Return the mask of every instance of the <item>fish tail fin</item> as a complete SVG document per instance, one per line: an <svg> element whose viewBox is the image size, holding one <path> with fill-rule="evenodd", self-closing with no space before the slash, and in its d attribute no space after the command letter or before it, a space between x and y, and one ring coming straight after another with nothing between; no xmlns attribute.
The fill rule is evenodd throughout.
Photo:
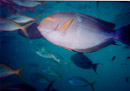
<svg viewBox="0 0 130 91"><path fill-rule="evenodd" d="M99 64L101 63L96 63L92 65L92 67L95 73L98 74L96 71L98 64Z"/></svg>
<svg viewBox="0 0 130 91"><path fill-rule="evenodd" d="M116 39L120 41L129 46L130 46L130 24L125 26L124 26L116 30L115 29L114 35L114 39Z"/></svg>
<svg viewBox="0 0 130 91"><path fill-rule="evenodd" d="M38 24L39 24L37 20L41 15L40 13L39 16L38 14L35 18L34 16L34 21Z"/></svg>
<svg viewBox="0 0 130 91"><path fill-rule="evenodd" d="M17 25L24 33L28 38L29 36L26 29L28 27L33 23L29 23L27 24L22 26L18 24Z"/></svg>
<svg viewBox="0 0 130 91"><path fill-rule="evenodd" d="M93 91L95 91L94 85L96 81L93 81L93 82L89 84Z"/></svg>
<svg viewBox="0 0 130 91"><path fill-rule="evenodd" d="M17 70L12 71L17 75L18 75L18 76L20 79L21 81L22 79L20 72L23 70L24 66L20 68Z"/></svg>

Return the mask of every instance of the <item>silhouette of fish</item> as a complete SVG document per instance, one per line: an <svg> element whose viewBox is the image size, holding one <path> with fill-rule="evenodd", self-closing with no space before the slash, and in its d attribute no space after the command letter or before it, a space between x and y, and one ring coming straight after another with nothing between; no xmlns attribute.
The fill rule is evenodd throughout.
<svg viewBox="0 0 130 91"><path fill-rule="evenodd" d="M83 69L93 69L96 74L97 74L96 69L97 69L97 65L101 63L93 63L88 57L81 53L75 53L77 54L73 54L71 57L71 61L77 66Z"/></svg>

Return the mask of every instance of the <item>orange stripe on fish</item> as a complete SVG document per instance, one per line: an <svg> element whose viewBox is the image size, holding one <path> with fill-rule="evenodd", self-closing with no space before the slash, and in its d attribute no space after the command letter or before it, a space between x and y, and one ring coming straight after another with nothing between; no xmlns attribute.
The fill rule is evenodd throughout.
<svg viewBox="0 0 130 91"><path fill-rule="evenodd" d="M47 20L51 21L55 21L58 20L54 17L47 17L42 20L44 20L49 21Z"/></svg>
<svg viewBox="0 0 130 91"><path fill-rule="evenodd" d="M73 19L70 19L67 21L62 25L58 28L55 30L59 31L64 30L66 31L70 25L72 23Z"/></svg>

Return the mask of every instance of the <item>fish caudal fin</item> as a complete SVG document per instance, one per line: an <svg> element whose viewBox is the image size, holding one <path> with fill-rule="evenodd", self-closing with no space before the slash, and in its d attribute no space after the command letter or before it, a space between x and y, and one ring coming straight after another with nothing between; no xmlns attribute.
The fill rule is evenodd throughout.
<svg viewBox="0 0 130 91"><path fill-rule="evenodd" d="M24 26L18 25L18 26L24 33L28 38L29 36L27 32L26 28L33 24L34 23L29 23L25 25L22 25Z"/></svg>
<svg viewBox="0 0 130 91"><path fill-rule="evenodd" d="M116 30L115 30L114 34L115 33L114 35L114 39L116 39L120 41L129 46L130 46L130 24L125 26L124 26Z"/></svg>
<svg viewBox="0 0 130 91"><path fill-rule="evenodd" d="M91 87L93 91L95 91L94 85L96 81L94 81L88 85L92 86Z"/></svg>
<svg viewBox="0 0 130 91"><path fill-rule="evenodd" d="M101 63L96 63L92 65L92 67L95 73L98 74L96 71L98 64L99 64Z"/></svg>
<svg viewBox="0 0 130 91"><path fill-rule="evenodd" d="M21 68L17 70L15 70L11 71L16 74L16 76L17 74L20 79L21 81L22 79L21 74L20 73L22 69L23 71L24 66L22 67Z"/></svg>

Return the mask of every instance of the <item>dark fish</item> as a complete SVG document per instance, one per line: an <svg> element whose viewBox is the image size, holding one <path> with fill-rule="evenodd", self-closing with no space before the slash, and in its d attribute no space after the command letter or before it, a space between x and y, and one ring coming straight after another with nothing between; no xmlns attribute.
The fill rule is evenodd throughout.
<svg viewBox="0 0 130 91"><path fill-rule="evenodd" d="M26 28L28 29L26 29L29 37L26 36L23 31L19 30L18 31L19 34L27 38L34 39L43 38L43 37L40 32L39 32L37 28L38 24L34 23L28 27Z"/></svg>
<svg viewBox="0 0 130 91"><path fill-rule="evenodd" d="M9 86L1 88L0 87L0 91L36 91L33 87L27 84L18 84Z"/></svg>
<svg viewBox="0 0 130 91"><path fill-rule="evenodd" d="M129 81L129 76L125 78L125 80L128 84Z"/></svg>
<svg viewBox="0 0 130 91"><path fill-rule="evenodd" d="M96 69L97 69L97 65L100 63L93 63L88 57L81 53L75 53L77 54L73 54L71 57L71 61L77 66L83 69L93 69L96 74L97 74Z"/></svg>
<svg viewBox="0 0 130 91"><path fill-rule="evenodd" d="M112 61L114 61L116 57L117 56L113 56L112 59Z"/></svg>
<svg viewBox="0 0 130 91"><path fill-rule="evenodd" d="M130 59L130 56L129 56L125 59Z"/></svg>

